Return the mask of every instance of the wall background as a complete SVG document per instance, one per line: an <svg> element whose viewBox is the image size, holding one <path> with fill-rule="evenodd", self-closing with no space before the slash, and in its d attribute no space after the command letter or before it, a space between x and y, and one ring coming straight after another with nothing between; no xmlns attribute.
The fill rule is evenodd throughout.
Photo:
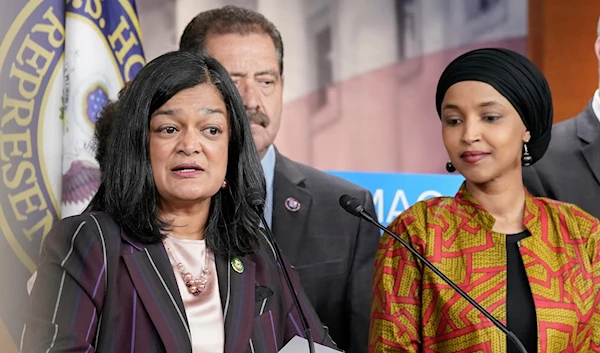
<svg viewBox="0 0 600 353"><path fill-rule="evenodd" d="M326 170L417 173L445 173L446 154L441 141L439 120L434 105L435 86L443 68L454 58L465 51L479 47L498 46L510 48L525 54L527 50L528 2L520 0L381 0L373 2L358 0L202 0L138 0L138 11L142 28L145 54L148 61L165 51L177 49L180 35L189 21L201 11L229 4L247 7L261 12L275 24L282 34L285 50L284 116L276 144L280 151L292 159Z"/></svg>

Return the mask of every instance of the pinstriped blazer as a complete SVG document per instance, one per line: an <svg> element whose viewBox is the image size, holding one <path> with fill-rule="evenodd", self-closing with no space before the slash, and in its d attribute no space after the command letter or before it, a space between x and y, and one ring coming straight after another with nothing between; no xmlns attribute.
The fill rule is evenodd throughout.
<svg viewBox="0 0 600 353"><path fill-rule="evenodd" d="M162 243L141 244L128 237L107 213L97 212L67 218L58 222L45 239L37 276L31 295L31 304L24 329L21 352L114 352L161 352L176 353L191 352L191 337L187 317L172 268ZM303 336L300 318L282 278L267 239L263 237L259 252L239 259L245 264L242 274L233 271L228 258L216 257L217 274L224 317L225 353L254 352L277 352L295 335ZM335 347L298 283L297 275L291 275L316 343Z"/></svg>

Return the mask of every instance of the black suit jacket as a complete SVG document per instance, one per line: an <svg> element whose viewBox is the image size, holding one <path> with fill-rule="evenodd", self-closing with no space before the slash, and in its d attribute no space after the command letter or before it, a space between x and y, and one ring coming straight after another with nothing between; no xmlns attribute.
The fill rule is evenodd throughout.
<svg viewBox="0 0 600 353"><path fill-rule="evenodd" d="M276 159L273 192L273 231L285 257L297 269L302 286L324 325L328 326L330 335L340 348L350 353L363 353L367 351L370 310L372 298L374 263L380 234L378 229L362 220L347 213L339 204L340 195L348 194L360 200L368 212L375 214L372 196L367 190L342 179L295 162L276 152ZM290 211L285 207L286 199L291 197L297 199L301 204L299 210L295 212Z"/></svg>
<svg viewBox="0 0 600 353"><path fill-rule="evenodd" d="M552 126L552 138L548 150L542 159L531 166L524 168L524 181L527 188L533 195L546 197L575 204L596 217L600 219L600 122L594 113L590 102L583 112L575 117Z"/></svg>
<svg viewBox="0 0 600 353"><path fill-rule="evenodd" d="M84 352L121 353L140 352L191 353L192 349L189 323L172 266L162 243L142 244L126 235L112 217L103 212L93 212L63 219L56 224L45 239L37 276L31 296L31 305L23 335L23 352ZM215 260L224 321L225 353L277 353L294 335L304 335L299 327L300 319L279 267L271 250L272 246L266 237L261 237L259 250L255 253L238 258L245 267L241 274L231 269L231 257L216 256ZM297 276L290 269L292 282L310 327L315 342L335 347L299 285Z"/></svg>

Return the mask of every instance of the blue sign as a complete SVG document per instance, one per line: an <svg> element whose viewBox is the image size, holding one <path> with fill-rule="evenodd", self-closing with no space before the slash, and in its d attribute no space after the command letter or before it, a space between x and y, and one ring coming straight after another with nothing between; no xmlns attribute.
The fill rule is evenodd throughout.
<svg viewBox="0 0 600 353"><path fill-rule="evenodd" d="M391 222L401 213L415 203L419 201L441 196L454 196L465 179L459 175L425 174L375 173L363 172L348 172L328 171L328 173L335 175L365 188L372 193L376 211L379 222L385 226Z"/></svg>

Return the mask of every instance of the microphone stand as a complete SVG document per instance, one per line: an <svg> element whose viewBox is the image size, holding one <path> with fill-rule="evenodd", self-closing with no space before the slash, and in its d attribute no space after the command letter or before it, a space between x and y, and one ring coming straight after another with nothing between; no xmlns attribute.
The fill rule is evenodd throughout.
<svg viewBox="0 0 600 353"><path fill-rule="evenodd" d="M294 289L292 282L282 255L278 245L272 232L265 219L263 210L264 200L258 198L256 193L248 195L250 205L254 206L257 211L259 217L264 226L265 232L273 246L275 253L276 259L282 269L288 289L300 316L302 326L305 332L309 347L309 352L314 353L315 349L314 342L311 331L301 305L300 305L298 297Z"/></svg>

